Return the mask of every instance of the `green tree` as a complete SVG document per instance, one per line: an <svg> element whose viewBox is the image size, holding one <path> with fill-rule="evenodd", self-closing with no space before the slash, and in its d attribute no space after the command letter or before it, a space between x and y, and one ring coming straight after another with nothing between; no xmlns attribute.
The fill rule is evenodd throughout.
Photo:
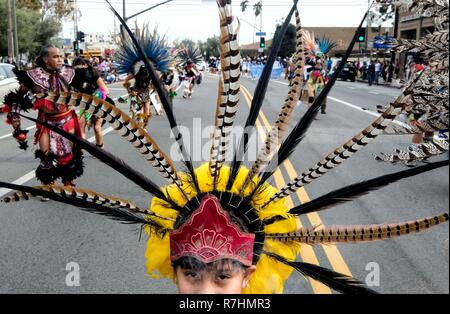
<svg viewBox="0 0 450 314"><path fill-rule="evenodd" d="M38 29L40 22L40 15L38 11L30 9L18 9L17 12L18 41L19 41L19 53L27 53L32 55L38 48L39 44L36 40L37 29Z"/></svg>
<svg viewBox="0 0 450 314"><path fill-rule="evenodd" d="M253 5L253 9L255 16L256 17L257 17L261 14L263 5L262 2L262 0L260 0ZM241 11L244 12L246 11L249 5L249 0L243 0L245 1L241 1L240 5L241 7Z"/></svg>
<svg viewBox="0 0 450 314"><path fill-rule="evenodd" d="M48 17L54 17L58 20L60 20L68 17L71 18L75 8L75 1L71 0L42 0L40 1L43 13L42 18L44 19Z"/></svg>
<svg viewBox="0 0 450 314"><path fill-rule="evenodd" d="M256 17L257 17L261 14L262 10L262 1L258 1L258 2L254 4L253 9Z"/></svg>
<svg viewBox="0 0 450 314"><path fill-rule="evenodd" d="M199 42L198 46L202 52L202 54L205 56L206 53L206 59L209 59L209 57L214 56L218 57L220 54L220 40L218 36L208 38L205 42Z"/></svg>
<svg viewBox="0 0 450 314"><path fill-rule="evenodd" d="M242 1L240 4L242 13L243 12L245 12L249 4L249 0L244 0L246 1Z"/></svg>
<svg viewBox="0 0 450 314"><path fill-rule="evenodd" d="M20 8L24 8L33 10L37 11L41 9L41 4L40 0L17 0L17 7Z"/></svg>
<svg viewBox="0 0 450 314"><path fill-rule="evenodd" d="M190 39L184 39L178 44L182 47L193 47L193 48L197 47L196 43Z"/></svg>
<svg viewBox="0 0 450 314"><path fill-rule="evenodd" d="M279 54L279 56L283 58L290 57L295 53L296 49L296 26L292 24L291 23L288 27L285 37L283 39ZM282 26L281 22L280 24L277 24L275 33L274 38L278 38L277 37L281 30Z"/></svg>
<svg viewBox="0 0 450 314"><path fill-rule="evenodd" d="M34 59L34 58L41 46L52 43L56 40L54 39L61 29L61 22L55 17L50 16L43 19L39 9L34 8L31 2L27 2L27 4L22 3L17 9L17 22L19 46L19 51L22 55L24 54L28 55L30 60ZM0 55L3 56L7 55L8 50L7 31L7 21L6 0L0 0Z"/></svg>

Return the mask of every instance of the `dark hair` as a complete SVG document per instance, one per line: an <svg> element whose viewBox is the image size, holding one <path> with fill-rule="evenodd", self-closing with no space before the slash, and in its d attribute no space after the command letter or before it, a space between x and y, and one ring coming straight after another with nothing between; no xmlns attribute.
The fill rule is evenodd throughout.
<svg viewBox="0 0 450 314"><path fill-rule="evenodd" d="M201 261L194 257L188 256L183 257L172 263L174 270L178 270L176 269L179 268L183 270L206 271L220 271L227 270L235 272L236 271L243 271L245 275L249 268L238 261L230 259L224 259L213 262L207 264Z"/></svg>
<svg viewBox="0 0 450 314"><path fill-rule="evenodd" d="M85 59L81 57L76 58L72 63L72 66L76 66L83 65L81 66L88 65L89 65L89 62Z"/></svg>
<svg viewBox="0 0 450 314"><path fill-rule="evenodd" d="M52 49L59 49L59 48L53 45L47 45L42 47L38 56L36 60L36 63L38 67L45 67L46 65L44 61L44 58L48 56L49 56L49 50Z"/></svg>

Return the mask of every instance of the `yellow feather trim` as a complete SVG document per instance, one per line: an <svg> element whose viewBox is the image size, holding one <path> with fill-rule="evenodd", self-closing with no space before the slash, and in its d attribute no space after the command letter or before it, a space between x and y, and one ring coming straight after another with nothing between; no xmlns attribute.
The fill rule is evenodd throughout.
<svg viewBox="0 0 450 314"><path fill-rule="evenodd" d="M248 288L244 289L243 294L261 294L282 293L285 281L291 276L293 269L262 254L256 266L257 268L250 280ZM149 234L145 256L147 261L146 265L149 276L154 279L165 278L174 280L175 274L170 261L170 242L169 233L162 236L156 233L148 226L145 231ZM284 200L272 203L262 210L258 210L258 214L261 220L279 215L287 219L265 227L265 232L270 233L283 233L295 231L297 227L295 218L288 214L289 209L285 205ZM282 243L271 240L266 240L264 250L281 256L294 262L300 251L300 246L292 243ZM213 178L210 172L209 164L205 163L195 170L201 193L213 192L214 186ZM157 198L153 198L150 210L157 214L166 217L177 219L179 213L166 202ZM266 183L262 192L256 193L252 199L252 206L257 209L266 203L278 190ZM174 184L164 189L164 193L180 207L184 207L188 201ZM224 166L220 172L216 189L221 192L225 192L231 168ZM233 194L238 194L250 170L242 167L231 190ZM187 179L186 174L178 174L182 177L184 191L192 198L196 196L194 187ZM245 191L244 196L249 196L258 182L259 178L254 178L253 183L249 185ZM173 230L174 222L163 220L158 220L164 227Z"/></svg>

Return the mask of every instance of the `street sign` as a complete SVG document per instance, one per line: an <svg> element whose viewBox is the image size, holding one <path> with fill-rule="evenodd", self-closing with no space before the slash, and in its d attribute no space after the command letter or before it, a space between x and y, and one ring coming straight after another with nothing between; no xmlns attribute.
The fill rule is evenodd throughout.
<svg viewBox="0 0 450 314"><path fill-rule="evenodd" d="M266 36L266 32L258 32L257 31L256 36Z"/></svg>
<svg viewBox="0 0 450 314"><path fill-rule="evenodd" d="M258 51L259 52L261 53L264 52L264 48L259 48Z"/></svg>
<svg viewBox="0 0 450 314"><path fill-rule="evenodd" d="M374 41L373 48L378 49L388 49L392 48L395 44L395 40L393 36L375 36Z"/></svg>

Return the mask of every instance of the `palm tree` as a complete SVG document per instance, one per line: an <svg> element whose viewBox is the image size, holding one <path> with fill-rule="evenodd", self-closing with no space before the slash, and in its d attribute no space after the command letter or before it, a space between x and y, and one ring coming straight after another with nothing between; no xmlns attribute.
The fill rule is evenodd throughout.
<svg viewBox="0 0 450 314"><path fill-rule="evenodd" d="M254 14L255 12L255 17L257 17L261 14L262 10L262 0L261 0L257 2L253 5ZM244 12L245 12L248 7L249 3L249 0L245 0L240 3L241 8L241 11Z"/></svg>

